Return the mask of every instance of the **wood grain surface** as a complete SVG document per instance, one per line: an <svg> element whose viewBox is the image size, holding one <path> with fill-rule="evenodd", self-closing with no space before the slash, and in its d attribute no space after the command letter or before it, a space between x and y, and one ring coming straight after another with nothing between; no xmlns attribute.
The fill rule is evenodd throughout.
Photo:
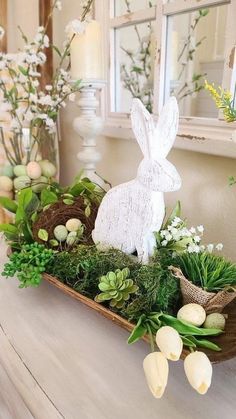
<svg viewBox="0 0 236 419"><path fill-rule="evenodd" d="M141 341L131 346L126 344L128 333L84 304L80 303L45 281L38 289L19 290L17 280L1 278L0 286L0 419L26 419L30 418L43 419L65 418L70 419L159 419L234 419L236 409L235 387L236 383L236 359L213 366L213 380L211 388L205 396L199 396L189 385L184 374L182 361L170 363L169 381L164 397L160 400L154 399L147 388L142 368L142 361L149 351L147 343ZM2 243L0 247L0 263L4 264L6 248Z"/></svg>

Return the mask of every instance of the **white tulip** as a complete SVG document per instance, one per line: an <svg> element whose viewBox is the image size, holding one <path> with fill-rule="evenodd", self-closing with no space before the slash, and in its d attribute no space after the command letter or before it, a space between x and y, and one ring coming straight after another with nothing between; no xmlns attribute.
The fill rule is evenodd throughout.
<svg viewBox="0 0 236 419"><path fill-rule="evenodd" d="M148 386L151 392L155 398L161 398L165 390L167 384L168 378L169 368L167 360L161 352L152 352L146 356L143 362L143 366Z"/></svg>
<svg viewBox="0 0 236 419"><path fill-rule="evenodd" d="M164 356L168 359L174 361L178 361L182 352L183 347L183 343L181 338L179 334L173 327L167 326L163 326L157 331L156 336L156 341L157 345Z"/></svg>
<svg viewBox="0 0 236 419"><path fill-rule="evenodd" d="M198 393L202 394L206 393L211 384L212 374L212 366L210 361L205 353L198 351L190 353L185 359L184 364L184 369L188 380L190 384Z"/></svg>

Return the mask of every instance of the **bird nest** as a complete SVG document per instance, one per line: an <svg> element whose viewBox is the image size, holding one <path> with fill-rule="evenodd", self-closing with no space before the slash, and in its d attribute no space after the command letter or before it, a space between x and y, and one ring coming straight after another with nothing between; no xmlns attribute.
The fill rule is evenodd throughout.
<svg viewBox="0 0 236 419"><path fill-rule="evenodd" d="M54 234L54 230L57 225L65 225L68 220L72 218L78 218L84 226L84 231L81 240L84 244L93 244L92 235L92 231L94 228L95 220L97 215L98 207L98 203L91 202L90 209L90 213L88 216L86 209L88 206L83 197L79 196L80 197L74 198L73 203L69 205L61 200L52 205L41 213L36 221L33 226L33 236L34 240L40 243L46 243L38 237L38 233L40 229L46 230L48 234L48 240L55 239Z"/></svg>

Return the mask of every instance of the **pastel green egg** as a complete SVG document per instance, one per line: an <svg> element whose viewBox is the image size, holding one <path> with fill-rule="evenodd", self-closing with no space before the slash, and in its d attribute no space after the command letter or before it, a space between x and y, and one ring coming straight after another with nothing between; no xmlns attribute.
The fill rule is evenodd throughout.
<svg viewBox="0 0 236 419"><path fill-rule="evenodd" d="M37 179L32 181L32 188L33 192L38 193L39 193L48 186L48 180L45 176L41 176Z"/></svg>
<svg viewBox="0 0 236 419"><path fill-rule="evenodd" d="M66 240L68 235L68 232L65 226L63 225L59 225L54 228L54 235L56 239L60 242L62 242Z"/></svg>
<svg viewBox="0 0 236 419"><path fill-rule="evenodd" d="M66 243L70 246L73 246L78 240L77 233L74 231L73 231L69 233L66 239Z"/></svg>
<svg viewBox="0 0 236 419"><path fill-rule="evenodd" d="M13 178L14 174L13 170L13 166L9 165L5 165L7 166L4 166L2 171L2 175L7 176L11 178Z"/></svg>
<svg viewBox="0 0 236 419"><path fill-rule="evenodd" d="M14 179L14 187L16 190L20 190L29 186L30 186L31 182L31 179L26 175L21 175L23 176L19 176Z"/></svg>
<svg viewBox="0 0 236 419"><path fill-rule="evenodd" d="M27 175L26 168L26 166L24 165L16 165L13 170L13 171L16 177L17 176L23 176Z"/></svg>
<svg viewBox="0 0 236 419"><path fill-rule="evenodd" d="M49 160L42 160L38 162L41 168L42 172L43 175L49 178L52 177L54 177L56 174L57 169L56 168Z"/></svg>

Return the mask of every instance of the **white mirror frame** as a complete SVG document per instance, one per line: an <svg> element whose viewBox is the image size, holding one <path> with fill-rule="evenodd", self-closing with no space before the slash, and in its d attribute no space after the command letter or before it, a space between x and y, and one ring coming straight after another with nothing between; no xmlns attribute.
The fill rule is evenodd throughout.
<svg viewBox="0 0 236 419"><path fill-rule="evenodd" d="M158 115L159 111L163 105L165 62L166 56L165 51L166 45L165 45L167 26L167 20L169 16L184 12L192 11L202 8L226 4L228 7L226 28L224 68L223 80L222 85L233 93L236 81L236 0L201 0L200 4L198 0L178 0L168 3L164 0L157 0L157 5L153 7L130 14L114 17L111 9L111 5L114 0L99 0L99 2L95 2L95 17L102 23L103 37L104 74L108 83L105 89L102 102L104 106L102 110L105 121L104 135L115 138L132 139L134 138L131 128L130 119L130 115L126 113L111 112L111 92L115 89L114 80L114 70L113 66L114 60L113 39L114 29L147 21L156 21L157 25L157 42L155 58L154 97L154 114ZM236 123L226 123L219 111L218 118L181 117L177 139L175 143L175 148L236 158Z"/></svg>

